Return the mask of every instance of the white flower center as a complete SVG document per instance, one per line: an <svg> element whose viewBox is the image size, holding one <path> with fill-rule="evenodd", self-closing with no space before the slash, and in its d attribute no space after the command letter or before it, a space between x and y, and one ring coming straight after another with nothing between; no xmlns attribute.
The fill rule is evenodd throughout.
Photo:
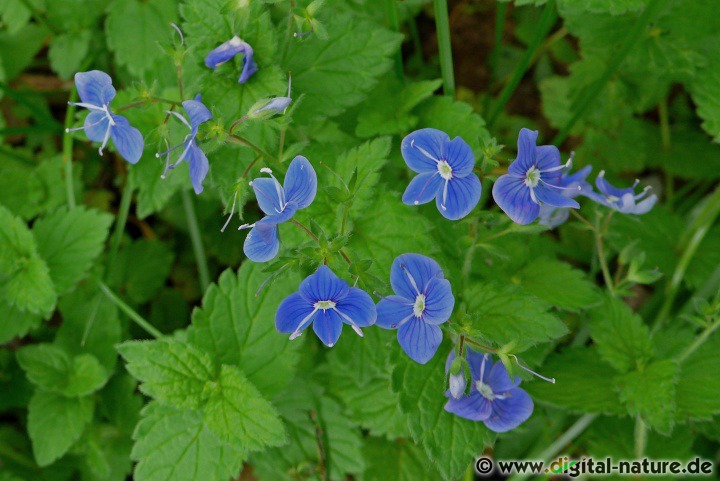
<svg viewBox="0 0 720 481"><path fill-rule="evenodd" d="M525 185L530 188L535 188L540 181L541 175L541 171L534 166L532 166L526 173L526 177L524 181Z"/></svg>
<svg viewBox="0 0 720 481"><path fill-rule="evenodd" d="M478 380L476 383L476 388L481 394L485 398L490 401L494 400L495 396L492 389L489 385L482 382Z"/></svg>
<svg viewBox="0 0 720 481"><path fill-rule="evenodd" d="M422 315L425 309L425 295L423 294L418 294L415 300L415 302L413 308L413 313L415 317L420 318Z"/></svg>
<svg viewBox="0 0 720 481"><path fill-rule="evenodd" d="M335 302L330 300L325 300L327 301L319 301L314 304L314 308L317 310L321 310L325 311L326 310L335 308L336 304Z"/></svg>
<svg viewBox="0 0 720 481"><path fill-rule="evenodd" d="M452 168L447 161L441 160L437 161L437 170L443 179L448 180L452 179Z"/></svg>

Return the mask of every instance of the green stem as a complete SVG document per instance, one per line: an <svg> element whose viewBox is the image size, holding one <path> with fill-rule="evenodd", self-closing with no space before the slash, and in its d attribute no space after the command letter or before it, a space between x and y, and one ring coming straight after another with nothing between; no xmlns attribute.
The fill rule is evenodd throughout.
<svg viewBox="0 0 720 481"><path fill-rule="evenodd" d="M447 0L434 0L434 7L436 27L443 85L444 94L450 97L455 97L455 84L453 66L451 41L448 12Z"/></svg>
<svg viewBox="0 0 720 481"><path fill-rule="evenodd" d="M228 139L230 142L249 147L269 160L273 161L277 161L277 159L252 142L244 138L234 134L228 136Z"/></svg>
<svg viewBox="0 0 720 481"><path fill-rule="evenodd" d="M496 9L495 21L494 42L493 47L489 59L489 65L491 76L491 78L495 78L497 73L497 69L504 30L507 7L507 3L503 2L496 2Z"/></svg>
<svg viewBox="0 0 720 481"><path fill-rule="evenodd" d="M163 337L163 333L158 330L127 304L118 296L105 284L101 280L96 279L97 284L101 290L108 298L112 302L132 320L139 326L155 338L158 339Z"/></svg>
<svg viewBox="0 0 720 481"><path fill-rule="evenodd" d="M636 419L634 434L635 448L635 459L642 459L644 456L647 443L647 426L639 415Z"/></svg>
<svg viewBox="0 0 720 481"><path fill-rule="evenodd" d="M678 356L677 361L681 364L689 357L700 347L704 344L712 333L720 327L720 317L711 324L697 337L695 341Z"/></svg>
<svg viewBox="0 0 720 481"><path fill-rule="evenodd" d="M203 292L207 289L210 284L209 270L201 238L197 217L195 211L193 200L188 190L182 189L182 199L192 245L198 269L200 280L200 284Z"/></svg>
<svg viewBox="0 0 720 481"><path fill-rule="evenodd" d="M672 204L674 191L674 180L673 176L669 171L667 167L671 148L671 133L670 129L667 96L664 96L658 104L658 112L660 123L661 140L663 148L663 161L666 187L665 191L666 199L669 204Z"/></svg>
<svg viewBox="0 0 720 481"><path fill-rule="evenodd" d="M614 284L608 265L604 245L603 236L607 227L607 223L611 214L608 214L605 225L601 229L600 222L600 215L597 216L596 224L593 230L597 252L600 265L604 281L610 293L614 295Z"/></svg>
<svg viewBox="0 0 720 481"><path fill-rule="evenodd" d="M146 104L159 103L167 103L173 106L177 107L182 105L182 103L177 101L161 98L149 98L143 100L137 101L119 108L118 107L117 112L126 110Z"/></svg>
<svg viewBox="0 0 720 481"><path fill-rule="evenodd" d="M114 229L113 234L110 252L108 258L107 268L109 272L112 268L118 253L128 216L134 189L132 178L129 174L126 179L122 194L120 205Z"/></svg>
<svg viewBox="0 0 720 481"><path fill-rule="evenodd" d="M391 30L400 33L400 27L399 14L397 0L385 0L385 7L387 20ZM400 80L404 79L402 49L398 47L395 60L395 66L396 74Z"/></svg>
<svg viewBox="0 0 720 481"><path fill-rule="evenodd" d="M529 67L537 48L542 44L543 40L557 20L557 15L555 7L555 0L548 0L541 15L535 34L532 40L514 71L510 81L503 89L498 100L495 105L493 110L488 119L488 128L493 125L516 89Z"/></svg>
<svg viewBox="0 0 720 481"><path fill-rule="evenodd" d="M76 202L74 190L73 179L72 151L73 149L73 136L67 133L63 136L62 157L64 165L65 177L65 183L68 207L72 209L76 207ZM65 118L64 126L65 130L70 129L73 122L76 109L75 105L68 105ZM70 95L69 102L74 103L77 101L77 93L74 89Z"/></svg>
<svg viewBox="0 0 720 481"><path fill-rule="evenodd" d="M655 18L667 0L651 0L646 6L643 12L629 31L628 31L619 47L610 58L606 64L605 69L597 80L587 88L572 109L574 113L553 140L552 144L557 145L561 144L569 134L576 122L581 118L585 111L593 101L600 93L602 89L615 73L622 63L625 58L632 48L642 36L646 28Z"/></svg>

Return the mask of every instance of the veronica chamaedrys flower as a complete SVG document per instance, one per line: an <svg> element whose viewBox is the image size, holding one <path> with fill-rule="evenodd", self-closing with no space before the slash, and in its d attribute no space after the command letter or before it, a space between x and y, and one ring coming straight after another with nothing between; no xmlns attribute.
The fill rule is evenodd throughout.
<svg viewBox="0 0 720 481"><path fill-rule="evenodd" d="M102 142L98 153L103 156L103 150L111 138L119 154L127 161L133 164L137 163L142 155L144 144L143 137L139 130L130 126L128 121L125 117L113 114L109 107L110 102L115 98L116 92L109 75L101 71L95 70L86 72L75 73L75 82L81 102L68 104L86 108L91 111L85 119L83 127L65 130L69 132L83 130L91 141Z"/></svg>
<svg viewBox="0 0 720 481"><path fill-rule="evenodd" d="M641 215L650 211L657 201L657 196L654 194L646 196L652 186L646 186L639 194L635 195L635 189L639 182L637 179L632 186L628 188L620 189L613 186L604 178L605 171L601 171L596 178L596 186L600 192L593 192L586 194L592 200L600 204L625 214L630 214Z"/></svg>
<svg viewBox="0 0 720 481"><path fill-rule="evenodd" d="M421 364L427 363L434 355L442 340L442 332L439 326L450 318L454 307L454 299L449 281L445 279L442 270L436 261L428 257L417 254L403 254L395 259L391 267L390 282L395 295L384 297L377 305L377 325L386 329L398 329L398 341L410 358Z"/></svg>
<svg viewBox="0 0 720 481"><path fill-rule="evenodd" d="M253 49L248 43L242 40L237 35L225 42L208 53L205 59L205 65L210 68L215 69L219 66L230 60L237 55L242 53L244 55L242 71L238 81L240 83L245 83L259 69L253 59Z"/></svg>
<svg viewBox="0 0 720 481"><path fill-rule="evenodd" d="M502 210L515 222L523 225L531 223L538 217L541 205L564 208L579 208L579 204L571 198L562 195L564 188L560 186L561 170L571 166L571 161L564 165L561 164L559 150L554 146L536 146L538 132L523 128L520 132L518 139L518 153L517 157L508 168L508 174L499 177L493 187L493 197Z"/></svg>
<svg viewBox="0 0 720 481"><path fill-rule="evenodd" d="M480 354L468 348L466 358L470 368L472 381L468 395L464 394L458 398L454 398L449 390L445 394L449 398L444 410L472 421L482 421L490 430L500 433L514 429L529 418L533 411L534 407L533 401L525 391L518 387L521 381L519 377L511 379L504 365L500 362L494 364L489 354ZM446 364L447 371L455 358L455 352L451 351Z"/></svg>
<svg viewBox="0 0 720 481"><path fill-rule="evenodd" d="M373 300L367 293L356 287L351 287L336 275L326 265L319 267L315 273L309 276L300 284L298 292L290 295L279 304L275 319L276 329L281 333L290 334L291 341L301 335L303 330L313 324L313 329L322 342L329 347L335 346L342 331L343 323L350 325L360 337L364 336L361 328L370 326L376 322L376 310Z"/></svg>
<svg viewBox="0 0 720 481"><path fill-rule="evenodd" d="M181 121L190 131L181 143L161 153L157 153L156 157L166 156L167 160L165 169L161 178L165 178L167 172L177 167L183 160L188 161L190 176L195 193L199 194L203 191L203 187L202 183L207 174L209 169L209 165L207 157L197 144L196 138L200 124L204 123L212 118L212 114L201 101L201 96L199 93L194 100L188 100L181 103L189 118L189 122L185 117L178 113L173 111L165 111ZM173 165L169 162L171 153L182 147L182 152L177 160Z"/></svg>
<svg viewBox="0 0 720 481"><path fill-rule="evenodd" d="M296 156L290 164L285 177L284 186L279 183L269 168L262 168L261 172L269 174L270 178L257 178L250 182L261 210L266 214L264 218L251 225L241 225L239 229L251 228L244 244L245 255L254 262L267 262L276 256L279 250L278 225L291 219L298 210L308 207L314 200L317 190L317 178L315 170L307 159L302 156Z"/></svg>
<svg viewBox="0 0 720 481"><path fill-rule="evenodd" d="M419 174L413 178L404 193L402 199L405 204L410 205L424 204L435 199L438 210L446 219L457 220L469 214L479 201L482 187L479 178L473 172L475 161L472 150L462 138L456 137L451 141L447 134L437 129L427 128L413 132L404 138L401 145L402 156L409 168Z"/></svg>
<svg viewBox="0 0 720 481"><path fill-rule="evenodd" d="M563 188L560 194L566 197L573 198L579 195L586 195L592 192L592 186L585 180L592 170L592 166L587 166L582 169L572 174L569 173L569 169L564 169L560 177L559 186ZM564 223L569 218L569 209L551 206L547 204L540 205L539 218L539 224L548 226L554 228Z"/></svg>

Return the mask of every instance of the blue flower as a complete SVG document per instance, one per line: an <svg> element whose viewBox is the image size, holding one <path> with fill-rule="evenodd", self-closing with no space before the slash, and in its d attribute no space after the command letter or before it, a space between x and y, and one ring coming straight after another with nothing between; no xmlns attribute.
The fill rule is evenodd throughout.
<svg viewBox="0 0 720 481"><path fill-rule="evenodd" d="M480 354L468 348L467 353L467 360L470 367L472 382L469 394L464 394L458 399L453 398L452 393L447 390L446 395L449 399L445 406L445 410L466 419L473 421L482 421L490 430L500 433L514 429L530 417L534 408L533 402L529 395L522 389L518 387L521 381L518 376L512 381L505 367L500 361L494 365L490 354ZM450 366L455 358L455 352L451 351L446 364L446 371Z"/></svg>
<svg viewBox="0 0 720 481"><path fill-rule="evenodd" d="M569 169L565 169L562 173L559 182L559 186L563 188L561 195L566 197L573 198L579 195L586 195L592 192L592 186L585 180L592 170L592 166L587 166L573 174L569 174ZM554 228L564 223L567 219L570 211L566 208L559 208L546 204L540 205L539 218L539 223Z"/></svg>
<svg viewBox="0 0 720 481"><path fill-rule="evenodd" d="M598 203L622 213L640 215L649 212L655 204L658 197L654 194L646 196L651 186L645 187L639 194L635 195L635 188L639 182L637 179L631 188L620 189L613 186L604 178L605 172L601 170L596 179L596 186L601 193L593 192L586 194L589 198Z"/></svg>
<svg viewBox="0 0 720 481"><path fill-rule="evenodd" d="M128 121L125 117L113 114L108 106L116 95L116 91L112 85L112 80L109 75L101 71L93 70L94 71L76 73L75 82L81 102L77 103L69 102L69 104L87 108L90 112L85 119L83 128L66 129L66 132L85 130L87 137L93 142L103 142L98 152L101 156L108 141L111 137L119 154L127 161L133 164L137 163L142 155L144 144L143 137L139 130L130 126Z"/></svg>
<svg viewBox="0 0 720 481"><path fill-rule="evenodd" d="M241 52L244 56L243 61L243 67L238 83L245 83L259 69L253 59L253 51L252 47L235 35L233 38L209 52L205 59L205 65L210 68L215 69L219 66L230 60Z"/></svg>
<svg viewBox="0 0 720 481"><path fill-rule="evenodd" d="M213 115L201 101L201 96L199 93L194 100L183 101L182 105L189 117L189 123L183 116L176 112L172 111L165 111L169 114L174 116L182 122L190 131L181 143L161 153L157 153L155 157L167 156L166 166L161 178L165 178L167 172L177 167L183 160L187 161L189 165L190 177L196 194L200 194L203 190L202 183L208 172L209 168L208 160L204 153L198 146L195 140L198 132L199 125L211 119ZM181 147L183 149L177 161L173 164L169 163L171 153Z"/></svg>
<svg viewBox="0 0 720 481"><path fill-rule="evenodd" d="M451 141L447 134L435 129L427 128L413 132L404 138L401 145L401 152L408 167L419 174L413 178L403 195L402 201L408 205L424 204L435 199L438 210L446 219L457 220L469 214L479 201L482 187L479 178L473 172L475 160L471 149L462 138L457 137Z"/></svg>
<svg viewBox="0 0 720 481"><path fill-rule="evenodd" d="M286 109L292 101L292 98L288 97L275 97L262 107L253 111L253 115L257 115L263 112L269 112L267 113L277 114Z"/></svg>
<svg viewBox="0 0 720 481"><path fill-rule="evenodd" d="M390 283L396 295L385 297L377 305L377 325L386 329L398 329L398 341L410 358L421 364L427 363L434 355L442 340L442 332L439 325L447 321L451 315L454 307L454 299L449 281L445 279L442 271L437 262L428 257L417 254L403 254L395 259L391 268Z"/></svg>
<svg viewBox="0 0 720 481"><path fill-rule="evenodd" d="M280 303L275 318L276 329L281 333L290 334L291 341L301 335L303 330L313 324L313 329L322 342L329 347L335 345L341 333L343 323L350 325L360 337L364 336L361 328L373 325L377 316L374 303L370 296L359 288L349 286L348 283L336 276L327 266L323 265L300 283L299 292L291 294Z"/></svg>
<svg viewBox="0 0 720 481"><path fill-rule="evenodd" d="M285 177L284 188L277 180L270 169L264 167L261 172L268 173L271 178L258 178L249 183L253 188L260 208L267 216L251 225L243 225L238 229L251 228L244 244L245 255L254 262L267 262L277 255L279 248L277 225L291 219L298 210L308 207L314 200L317 190L317 178L316 173L309 161L304 156L296 156L291 163Z"/></svg>
<svg viewBox="0 0 720 481"><path fill-rule="evenodd" d="M536 146L538 132L522 128L518 140L518 156L508 168L509 173L498 178L493 187L493 197L502 210L516 223L524 225L533 222L539 215L541 205L546 204L550 206L564 208L579 208L579 204L574 200L561 194L563 189L560 185L561 169L571 166L571 162L561 166L559 150L554 146Z"/></svg>

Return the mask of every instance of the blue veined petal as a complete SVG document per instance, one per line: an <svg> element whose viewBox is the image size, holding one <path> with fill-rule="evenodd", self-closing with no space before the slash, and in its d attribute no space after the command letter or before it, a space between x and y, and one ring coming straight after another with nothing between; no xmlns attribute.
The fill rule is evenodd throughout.
<svg viewBox="0 0 720 481"><path fill-rule="evenodd" d="M563 177L562 185L566 187L574 185L582 185L584 189L587 184L586 179L592 171L592 166L588 165L572 174L569 174Z"/></svg>
<svg viewBox="0 0 720 481"><path fill-rule="evenodd" d="M315 198L317 190L317 176L315 170L305 156L296 156L290 164L285 177L284 186L286 201L295 205L297 209L302 209L308 207L312 203Z"/></svg>
<svg viewBox="0 0 720 481"><path fill-rule="evenodd" d="M238 36L234 36L232 39L225 42L208 53L205 59L205 65L210 68L215 69L222 64L228 61L238 54L245 51L246 47L248 44L241 40Z"/></svg>
<svg viewBox="0 0 720 481"><path fill-rule="evenodd" d="M137 163L142 156L144 145L144 140L142 135L139 130L131 126L125 117L117 115L112 116L115 125L111 127L110 134L117 151L125 160L132 164Z"/></svg>
<svg viewBox="0 0 720 481"><path fill-rule="evenodd" d="M284 190L275 178L258 178L253 180L251 184L253 188L259 206L264 213L268 215L276 215L282 212L284 205L281 205L285 198Z"/></svg>
<svg viewBox="0 0 720 481"><path fill-rule="evenodd" d="M191 181L195 192L198 196L203 190L203 186L202 184L209 170L209 163L207 158L203 151L198 147L194 140L191 140L186 155L185 160L189 165L189 170Z"/></svg>
<svg viewBox="0 0 720 481"><path fill-rule="evenodd" d="M385 329L395 329L404 321L413 316L413 301L400 296L394 295L388 296L380 300L376 307L377 313L376 325Z"/></svg>
<svg viewBox="0 0 720 481"><path fill-rule="evenodd" d="M414 316L398 328L398 340L401 346L411 359L421 364L425 364L433 357L439 346L442 340L442 331L438 326L427 323Z"/></svg>
<svg viewBox="0 0 720 481"><path fill-rule="evenodd" d="M621 189L617 188L612 185L605 179L604 175L604 171L601 171L596 178L596 185L599 190L606 196L613 196L619 198L628 193L634 193L634 188L629 188Z"/></svg>
<svg viewBox="0 0 720 481"><path fill-rule="evenodd" d="M113 86L111 77L102 71L94 70L86 72L79 72L75 74L75 83L80 98L82 102L102 107L110 103L114 99L116 92Z"/></svg>
<svg viewBox="0 0 720 481"><path fill-rule="evenodd" d="M495 201L506 214L515 222L522 225L530 224L538 217L539 211L539 205L533 201L530 194L530 190L524 183L523 179L509 175L503 175L497 179L493 187L492 193Z"/></svg>
<svg viewBox="0 0 720 481"><path fill-rule="evenodd" d="M410 253L398 256L393 262L391 268L390 281L394 292L399 295L413 301L416 299L417 295L423 293L427 284L435 277L444 278L442 270L436 261L428 257L417 254Z"/></svg>
<svg viewBox="0 0 720 481"><path fill-rule="evenodd" d="M433 278L428 283L424 290L425 298L425 309L421 318L428 323L437 325L446 322L451 316L454 306L454 298L450 283L447 279Z"/></svg>
<svg viewBox="0 0 720 481"><path fill-rule="evenodd" d="M298 210L295 205L291 204L287 204L282 212L267 216L263 218L261 222L276 224L280 224L289 220L293 217Z"/></svg>
<svg viewBox="0 0 720 481"><path fill-rule="evenodd" d="M536 164L538 169L542 171L550 169L555 169L561 165L561 157L558 148L552 145L536 146ZM558 169L544 174L559 178L562 173L561 169Z"/></svg>
<svg viewBox="0 0 720 481"><path fill-rule="evenodd" d="M654 206L657 200L657 195L654 194L636 204L635 208L634 208L632 213L636 215L641 215L646 213L650 211Z"/></svg>
<svg viewBox="0 0 720 481"><path fill-rule="evenodd" d="M460 137L456 137L451 141L445 144L444 153L443 157L451 167L453 177L464 177L470 174L473 170L475 163L475 158L472 150L468 144Z"/></svg>
<svg viewBox="0 0 720 481"><path fill-rule="evenodd" d="M356 287L351 287L346 297L337 302L336 309L349 319L358 327L366 327L372 325L376 322L377 314L375 304L369 294ZM350 324L348 320L343 317L343 322Z"/></svg>
<svg viewBox="0 0 720 481"><path fill-rule="evenodd" d="M192 128L193 136L197 134L198 126L203 123L213 118L209 110L199 99L200 95L198 94L195 100L187 100L182 103L183 107L189 116L190 122Z"/></svg>
<svg viewBox="0 0 720 481"><path fill-rule="evenodd" d="M409 168L414 171L419 173L426 172L437 172L437 163L441 158L444 152L444 146L450 140L448 135L440 130L429 128L425 128L413 132L405 137L401 144L401 152L404 159Z"/></svg>
<svg viewBox="0 0 720 481"><path fill-rule="evenodd" d="M490 417L492 410L492 406L490 402L477 391L473 391L470 395L463 396L459 399L450 398L444 407L446 411L466 419L473 421L483 421Z"/></svg>
<svg viewBox="0 0 720 481"><path fill-rule="evenodd" d="M444 181L437 170L434 172L428 172L420 173L411 180L403 195L402 200L406 205L415 205L424 204L432 200L440 193L444 185Z"/></svg>
<svg viewBox="0 0 720 481"><path fill-rule="evenodd" d="M290 334L296 331L302 322L304 325L303 330L313 322L313 315L314 308L312 304L298 293L293 293L282 301L279 306L275 316L275 325L278 332L286 334Z"/></svg>
<svg viewBox="0 0 720 481"><path fill-rule="evenodd" d="M485 425L491 430L499 433L508 431L514 429L529 418L533 412L534 406L532 399L523 389L516 388L506 392L506 398L502 399L497 397L493 400L492 407L492 413L488 418L484 420Z"/></svg>
<svg viewBox="0 0 720 481"><path fill-rule="evenodd" d="M492 357L486 353L481 353L469 348L467 350L466 359L470 367L471 375L473 381L481 381L486 383L492 369L493 365Z"/></svg>
<svg viewBox="0 0 720 481"><path fill-rule="evenodd" d="M246 49L244 53L243 68L240 76L237 82L242 84L246 83L252 75L258 71L257 65L253 58L253 50L248 43L246 45Z"/></svg>
<svg viewBox="0 0 720 481"><path fill-rule="evenodd" d="M534 165L536 158L536 143L538 135L538 131L532 131L523 127L520 132L518 138L518 152L517 157L509 167L508 171L512 174L524 178L528 169Z"/></svg>
<svg viewBox="0 0 720 481"><path fill-rule="evenodd" d="M86 117L84 123L84 130L89 140L96 142L103 142L107 132L109 124L109 120L105 112L97 111L90 111Z"/></svg>
<svg viewBox="0 0 720 481"><path fill-rule="evenodd" d="M312 302L325 301L332 301L337 303L347 296L349 291L349 287L347 283L332 272L329 267L323 265L318 268L316 272L302 281L299 287L299 293Z"/></svg>
<svg viewBox="0 0 720 481"><path fill-rule="evenodd" d="M278 237L277 225L268 223L262 223L258 222L249 232L245 240L243 249L245 254L251 261L258 262L266 262L272 259L277 255L280 245Z"/></svg>
<svg viewBox="0 0 720 481"><path fill-rule="evenodd" d="M542 184L538 184L534 191L536 198L542 203L556 207L567 208L579 208L579 204L573 199L562 195L562 191L546 186Z"/></svg>
<svg viewBox="0 0 720 481"><path fill-rule="evenodd" d="M458 220L468 215L477 205L481 196L482 186L478 177L473 173L465 177L459 178L454 177L447 182L447 195L445 195L445 188L444 184L436 199L436 204L438 209L443 216L450 220Z"/></svg>
<svg viewBox="0 0 720 481"><path fill-rule="evenodd" d="M342 326L343 324L341 316L332 310L329 309L324 311L319 311L316 315L313 324L313 328L316 334L324 344L330 347L334 346L339 338L342 331Z"/></svg>
<svg viewBox="0 0 720 481"><path fill-rule="evenodd" d="M499 394L517 387L521 383L521 378L515 376L514 380L510 378L504 364L502 362L498 362L493 365L487 377L482 381L491 387L494 393Z"/></svg>

